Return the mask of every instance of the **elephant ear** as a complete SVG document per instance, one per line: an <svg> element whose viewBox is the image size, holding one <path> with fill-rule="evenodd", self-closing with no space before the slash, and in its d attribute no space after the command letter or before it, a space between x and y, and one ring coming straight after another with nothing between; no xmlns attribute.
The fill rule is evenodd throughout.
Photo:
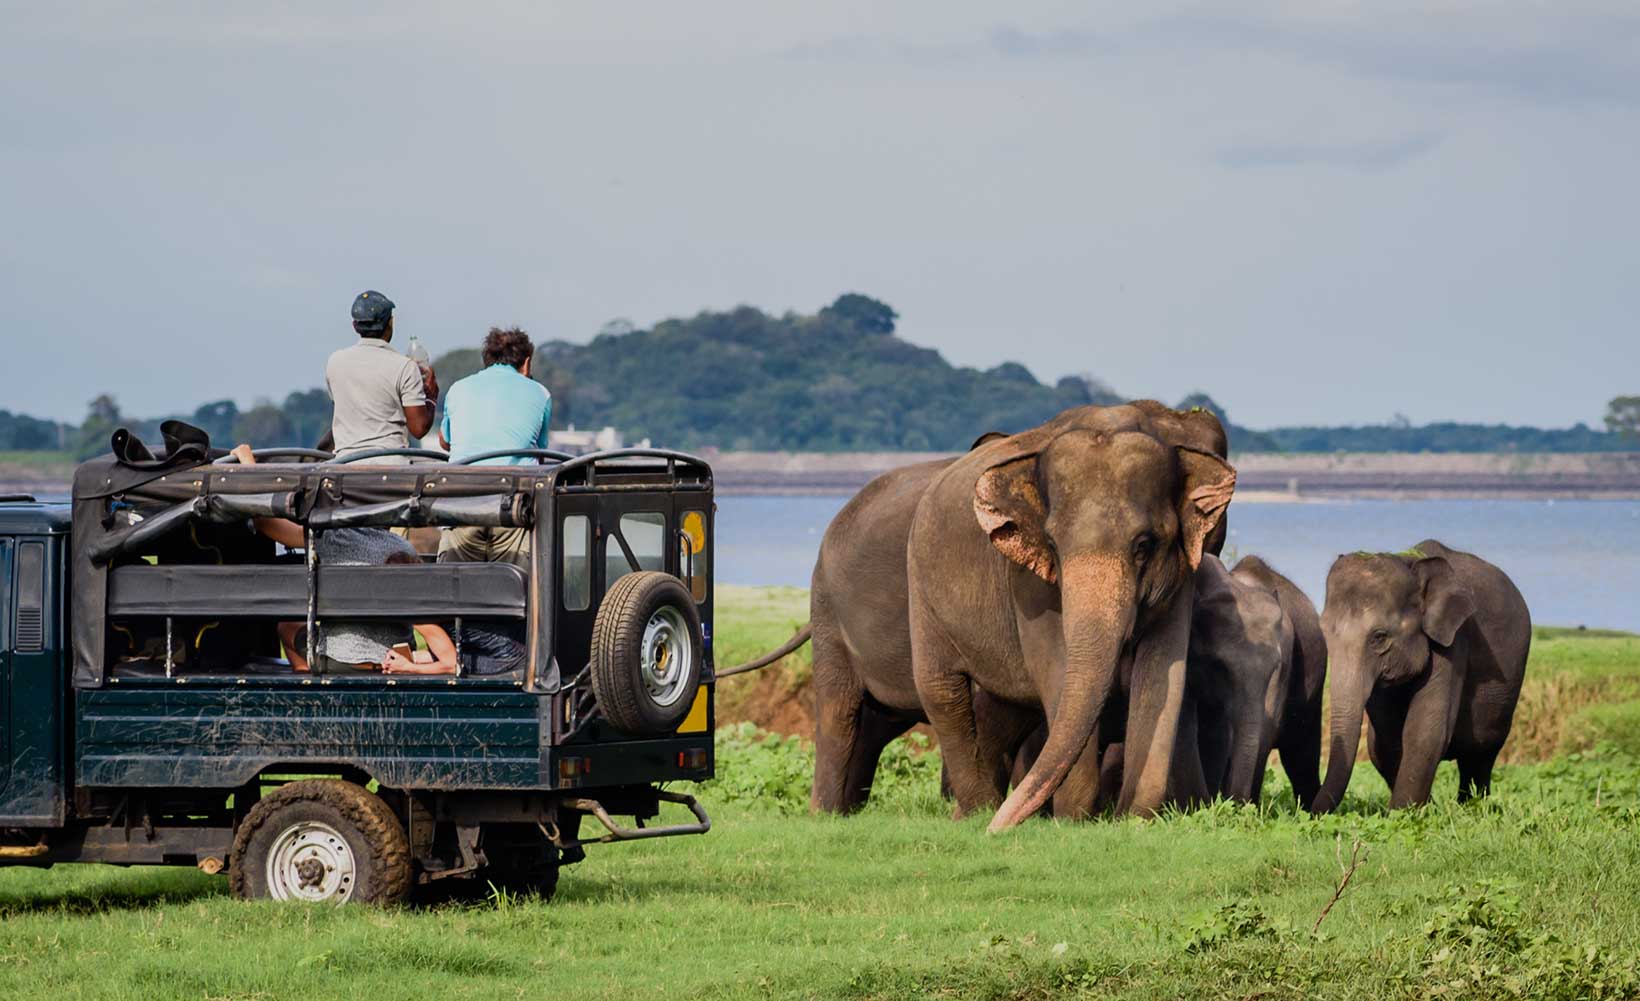
<svg viewBox="0 0 1640 1001"><path fill-rule="evenodd" d="M1423 605L1422 629L1431 640L1443 647L1451 645L1463 623L1474 615L1476 608L1471 592L1457 578L1448 561L1440 557L1418 559L1412 566L1420 581Z"/></svg>
<svg viewBox="0 0 1640 1001"><path fill-rule="evenodd" d="M1005 557L1049 583L1058 581L1054 549L1045 529L1046 504L1037 480L1037 451L1011 456L985 470L977 480L973 505L976 518L995 548Z"/></svg>
<svg viewBox="0 0 1640 1001"><path fill-rule="evenodd" d="M1006 433L998 431L989 431L976 438L969 448L969 452L975 450L982 446L994 441L1009 437Z"/></svg>
<svg viewBox="0 0 1640 1001"><path fill-rule="evenodd" d="M1237 473L1225 460L1216 455L1186 446L1175 446L1183 477L1183 490L1179 508L1180 540L1190 568L1193 573L1200 567L1205 543L1220 524L1233 495Z"/></svg>

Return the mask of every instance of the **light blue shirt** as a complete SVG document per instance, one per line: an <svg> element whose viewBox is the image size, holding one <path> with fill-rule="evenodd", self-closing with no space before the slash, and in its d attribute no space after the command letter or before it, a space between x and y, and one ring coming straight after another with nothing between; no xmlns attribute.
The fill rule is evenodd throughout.
<svg viewBox="0 0 1640 1001"><path fill-rule="evenodd" d="M496 363L453 384L445 395L441 431L451 449L450 460L456 461L466 456L506 449L547 448L551 407L551 394L544 386L504 363ZM512 457L487 460L482 464L532 464L534 459Z"/></svg>

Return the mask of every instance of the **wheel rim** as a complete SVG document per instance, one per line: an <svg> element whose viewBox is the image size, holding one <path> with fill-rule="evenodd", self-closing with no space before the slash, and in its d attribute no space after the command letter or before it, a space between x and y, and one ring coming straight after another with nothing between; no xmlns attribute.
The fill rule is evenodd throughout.
<svg viewBox="0 0 1640 1001"><path fill-rule="evenodd" d="M356 886L356 866L353 851L341 834L325 823L305 821L287 828L279 834L269 854L266 871L269 894L273 899L341 903L350 899Z"/></svg>
<svg viewBox="0 0 1640 1001"><path fill-rule="evenodd" d="M651 699L657 706L666 707L674 705L683 697L688 679L693 673L694 650L687 623L682 613L672 606L663 606L651 616L644 630L640 670L642 680Z"/></svg>

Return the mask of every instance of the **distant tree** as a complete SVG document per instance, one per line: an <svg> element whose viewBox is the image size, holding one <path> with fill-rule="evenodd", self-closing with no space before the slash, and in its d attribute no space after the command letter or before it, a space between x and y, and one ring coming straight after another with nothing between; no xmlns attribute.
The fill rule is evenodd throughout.
<svg viewBox="0 0 1640 1001"><path fill-rule="evenodd" d="M226 399L203 404L195 410L189 419L189 423L205 431L210 437L214 445L221 447L229 447L223 444L233 436L234 427L239 415L237 405L231 400Z"/></svg>
<svg viewBox="0 0 1640 1001"><path fill-rule="evenodd" d="M1227 430L1230 426L1231 422L1224 408L1204 392L1197 391L1188 395L1178 403L1175 409L1185 411L1196 409L1205 410L1214 414Z"/></svg>
<svg viewBox="0 0 1640 1001"><path fill-rule="evenodd" d="M1612 399L1609 403L1604 422L1608 431L1632 439L1640 438L1640 396L1622 396Z"/></svg>
<svg viewBox="0 0 1640 1001"><path fill-rule="evenodd" d="M890 306L880 301L858 293L849 293L839 296L832 304L819 311L822 318L844 321L863 333L886 335L894 332L898 315Z"/></svg>
<svg viewBox="0 0 1640 1001"><path fill-rule="evenodd" d="M76 458L84 460L99 455L109 450L111 434L125 421L115 400L110 394L101 394L89 402L86 417L72 439L72 451Z"/></svg>
<svg viewBox="0 0 1640 1001"><path fill-rule="evenodd" d="M27 451L54 450L62 447L62 426L55 422L0 410L0 450L11 451Z"/></svg>
<svg viewBox="0 0 1640 1001"><path fill-rule="evenodd" d="M298 445L306 445L305 441L296 440L290 423L283 410L265 398L257 401L250 410L240 414L234 426L232 436L235 442L248 443L257 448Z"/></svg>
<svg viewBox="0 0 1640 1001"><path fill-rule="evenodd" d="M332 420L333 406L328 393L323 389L316 388L289 393L281 406L288 426L292 443L301 446L313 446L328 432Z"/></svg>

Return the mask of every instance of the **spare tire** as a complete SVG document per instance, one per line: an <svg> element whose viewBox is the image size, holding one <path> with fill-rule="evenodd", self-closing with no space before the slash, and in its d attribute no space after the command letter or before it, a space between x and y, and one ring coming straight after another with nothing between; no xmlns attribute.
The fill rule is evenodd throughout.
<svg viewBox="0 0 1640 1001"><path fill-rule="evenodd" d="M595 620L591 648L591 681L593 692L606 720L623 732L639 737L672 734L687 716L701 681L703 658L700 616L688 588L676 577L662 572L640 571L622 575L603 597Z"/></svg>

